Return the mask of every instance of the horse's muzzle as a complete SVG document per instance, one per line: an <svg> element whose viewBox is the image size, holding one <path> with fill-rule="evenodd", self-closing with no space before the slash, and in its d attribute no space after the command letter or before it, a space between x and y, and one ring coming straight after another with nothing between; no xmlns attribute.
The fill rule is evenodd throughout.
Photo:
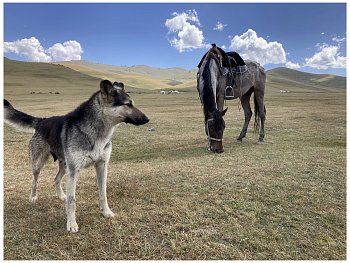
<svg viewBox="0 0 350 263"><path fill-rule="evenodd" d="M222 149L214 149L214 151L212 152L217 153L223 153L224 151L223 147Z"/></svg>
<svg viewBox="0 0 350 263"><path fill-rule="evenodd" d="M208 150L209 150L215 153L223 153L224 152L224 148L223 147L219 148L214 148L214 147L210 145L208 148Z"/></svg>

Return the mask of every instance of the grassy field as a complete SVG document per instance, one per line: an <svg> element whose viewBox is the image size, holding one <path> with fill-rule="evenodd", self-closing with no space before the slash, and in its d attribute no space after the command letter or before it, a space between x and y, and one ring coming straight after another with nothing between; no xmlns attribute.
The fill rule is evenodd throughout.
<svg viewBox="0 0 350 263"><path fill-rule="evenodd" d="M252 259L346 260L346 98L345 89L326 93L312 88L269 81L267 89L266 100L267 115L266 128L266 144L257 145L257 135L252 133L252 124L248 132L248 136L241 145L234 143L243 123L243 111L238 109L238 100L227 102L229 109L226 115L225 152L219 156L207 151L200 102L195 90L174 95L162 95L155 92L131 93L138 107L150 117L151 122L145 126L121 125L113 137L113 150L109 167L108 197L110 206L116 215L113 219L103 219L98 210L98 191L93 168L85 170L80 176L77 188L77 221L81 230L74 235L65 231L66 219L64 205L55 195L53 180L57 171L57 164L50 161L44 168L39 178L38 201L34 206L29 203L31 179L27 147L31 135L17 132L5 125L4 139L4 258L8 260L31 260L120 259ZM98 88L98 82L91 81L87 88L73 89L62 89L61 94L29 94L28 89L19 97L13 89L24 90L10 83L19 83L15 76L5 77L5 96L18 109L38 116L63 114L71 110ZM279 89L289 89L291 93L280 93Z"/></svg>

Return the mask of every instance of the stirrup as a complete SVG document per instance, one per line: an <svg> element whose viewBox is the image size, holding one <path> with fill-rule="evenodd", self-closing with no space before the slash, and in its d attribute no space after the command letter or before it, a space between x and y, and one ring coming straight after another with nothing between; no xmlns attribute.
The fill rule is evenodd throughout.
<svg viewBox="0 0 350 263"><path fill-rule="evenodd" d="M234 91L232 86L227 86L225 89L225 98L226 100L230 100L234 99Z"/></svg>

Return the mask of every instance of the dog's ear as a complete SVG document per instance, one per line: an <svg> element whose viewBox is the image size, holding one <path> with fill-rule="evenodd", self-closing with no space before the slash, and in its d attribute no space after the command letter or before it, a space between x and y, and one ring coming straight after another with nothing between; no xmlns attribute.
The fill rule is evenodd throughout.
<svg viewBox="0 0 350 263"><path fill-rule="evenodd" d="M124 92L124 84L121 82L117 83L119 82L114 82L113 85L113 87L117 89L118 90L123 90Z"/></svg>
<svg viewBox="0 0 350 263"><path fill-rule="evenodd" d="M102 82L101 80L100 87L100 91L104 97L108 97L109 93L110 95L111 93L114 89L113 85L112 84L109 80L103 80Z"/></svg>

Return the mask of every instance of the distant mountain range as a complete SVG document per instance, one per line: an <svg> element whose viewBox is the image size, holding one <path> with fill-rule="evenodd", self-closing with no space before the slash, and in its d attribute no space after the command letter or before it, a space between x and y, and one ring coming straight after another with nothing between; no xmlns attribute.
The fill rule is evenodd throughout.
<svg viewBox="0 0 350 263"><path fill-rule="evenodd" d="M120 81L125 83L129 88L137 90L155 90L166 89L195 90L197 69L187 70L180 68L155 68L143 65L131 66L116 66L94 63L86 61L77 61L46 63L24 62L16 61L4 58L4 72L5 88L19 86L28 86L32 83L49 82L55 85L77 86L78 83L82 83L86 86L90 85L95 86L99 79L108 79L112 81ZM276 68L267 71L267 86L271 89L295 91L331 91L344 90L346 87L346 77L324 74L312 74L286 68Z"/></svg>

